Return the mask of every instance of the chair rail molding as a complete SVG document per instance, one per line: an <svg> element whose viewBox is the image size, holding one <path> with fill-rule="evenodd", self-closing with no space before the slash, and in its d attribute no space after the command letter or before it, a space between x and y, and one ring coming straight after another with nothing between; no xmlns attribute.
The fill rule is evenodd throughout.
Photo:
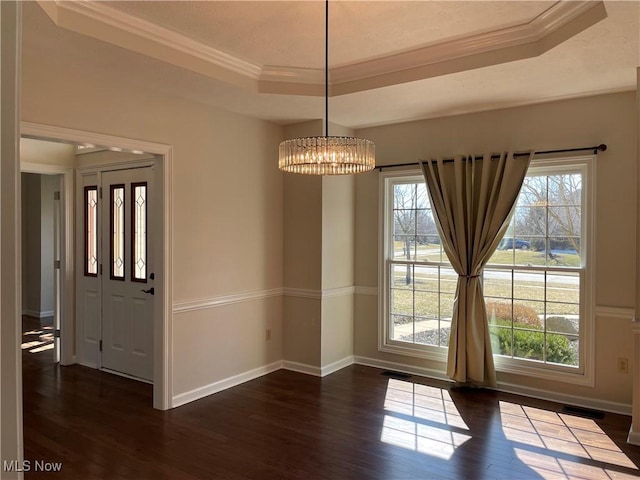
<svg viewBox="0 0 640 480"><path fill-rule="evenodd" d="M275 288L263 290L250 291L212 297L173 302L173 313L178 314L191 311L201 310L239 303L257 300L283 295L283 288Z"/></svg>

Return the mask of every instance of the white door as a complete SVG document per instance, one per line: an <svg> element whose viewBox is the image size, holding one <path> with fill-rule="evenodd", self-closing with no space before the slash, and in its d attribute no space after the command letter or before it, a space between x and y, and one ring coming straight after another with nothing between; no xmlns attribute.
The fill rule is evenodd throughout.
<svg viewBox="0 0 640 480"><path fill-rule="evenodd" d="M149 207L152 203L152 167L105 172L101 174L102 197L101 223L102 239L102 291L101 368L151 381L153 377L153 319L154 279L151 240L147 233L152 231L152 215Z"/></svg>

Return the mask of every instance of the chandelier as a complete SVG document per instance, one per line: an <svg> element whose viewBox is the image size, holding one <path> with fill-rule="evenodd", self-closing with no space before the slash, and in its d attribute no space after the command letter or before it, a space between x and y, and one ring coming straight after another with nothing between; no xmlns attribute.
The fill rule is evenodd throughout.
<svg viewBox="0 0 640 480"><path fill-rule="evenodd" d="M375 145L371 141L354 137L340 136L329 136L328 89L328 51L329 0L325 0L325 136L295 138L281 142L279 148L279 169L286 172L316 175L340 175L360 173L372 170L375 166Z"/></svg>

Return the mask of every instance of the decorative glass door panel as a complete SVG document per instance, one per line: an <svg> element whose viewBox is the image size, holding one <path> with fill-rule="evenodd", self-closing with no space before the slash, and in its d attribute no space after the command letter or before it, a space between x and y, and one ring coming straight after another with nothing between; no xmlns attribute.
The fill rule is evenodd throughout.
<svg viewBox="0 0 640 480"><path fill-rule="evenodd" d="M84 241L85 239L84 250L84 271L86 276L97 277L98 271L98 189L96 185L84 187L84 208L85 230Z"/></svg>
<svg viewBox="0 0 640 480"><path fill-rule="evenodd" d="M147 283L146 273L147 269L147 182L131 184L132 194L132 232L131 236L132 248L132 268L131 277L132 281Z"/></svg>
<svg viewBox="0 0 640 480"><path fill-rule="evenodd" d="M150 381L153 377L153 319L154 299L152 246L148 235L152 226L151 208L153 168L145 168L102 172L102 190L109 193L102 206L103 221L103 259L109 262L109 274L102 277L102 316L101 335L102 341L101 364L102 368L122 373Z"/></svg>
<svg viewBox="0 0 640 480"><path fill-rule="evenodd" d="M110 185L110 214L109 216L111 225L110 228L111 235L110 236L110 265L111 279L116 280L124 280L125 276L124 272L125 268L125 185Z"/></svg>

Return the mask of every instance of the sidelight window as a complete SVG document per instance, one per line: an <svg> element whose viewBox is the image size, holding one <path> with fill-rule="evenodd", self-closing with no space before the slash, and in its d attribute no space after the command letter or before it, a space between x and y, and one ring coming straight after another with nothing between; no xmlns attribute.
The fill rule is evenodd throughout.
<svg viewBox="0 0 640 480"><path fill-rule="evenodd" d="M84 222L85 226L84 245L84 275L96 277L98 273L98 256L97 252L98 246L98 234L97 227L98 223L97 219L98 193L97 186L86 186L84 189Z"/></svg>

